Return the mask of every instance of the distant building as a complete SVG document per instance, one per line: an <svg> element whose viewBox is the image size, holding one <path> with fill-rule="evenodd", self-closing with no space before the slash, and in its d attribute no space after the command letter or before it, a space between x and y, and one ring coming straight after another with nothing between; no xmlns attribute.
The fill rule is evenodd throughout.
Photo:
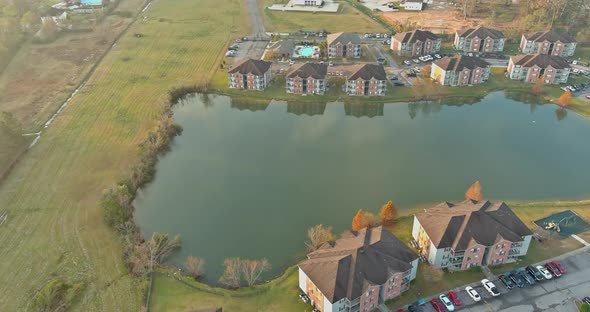
<svg viewBox="0 0 590 312"><path fill-rule="evenodd" d="M421 249L421 254L425 256L432 265L451 270L464 270L475 266L490 265L497 265L516 261L517 257L526 255L533 233L514 213L504 202L492 204L488 201L479 201L468 200L456 204L445 202L415 215L412 233L413 238L417 241Z"/></svg>
<svg viewBox="0 0 590 312"><path fill-rule="evenodd" d="M80 0L80 5L85 6L100 6L104 5L105 0Z"/></svg>
<svg viewBox="0 0 590 312"><path fill-rule="evenodd" d="M286 92L299 95L323 95L327 87L326 77L327 73L327 65L314 63L301 63L299 64L293 65L292 69L286 74Z"/></svg>
<svg viewBox="0 0 590 312"><path fill-rule="evenodd" d="M323 312L359 311L365 312L372 311L385 301L396 297L409 288L411 281L415 279L418 265L418 256L407 246L387 230L381 226L374 228L345 232L340 239L326 243L317 250L308 254L308 259L299 265L299 288L308 295L316 309Z"/></svg>
<svg viewBox="0 0 590 312"><path fill-rule="evenodd" d="M435 53L439 51L441 46L441 39L430 31L414 30L414 31L398 33L391 39L391 49L399 55L402 56L410 56L412 57Z"/></svg>
<svg viewBox="0 0 590 312"><path fill-rule="evenodd" d="M271 67L272 63L270 62L260 60L246 59L235 64L228 72L229 84L229 88L245 90L263 90L270 84L271 78Z"/></svg>
<svg viewBox="0 0 590 312"><path fill-rule="evenodd" d="M431 68L431 77L442 85L459 86L478 84L486 81L489 77L490 71L488 63L481 59L476 57L462 56L455 56L453 57L447 57L434 61Z"/></svg>
<svg viewBox="0 0 590 312"><path fill-rule="evenodd" d="M553 30L547 30L549 31L538 32L531 34L523 34L520 45L521 52L525 54L545 54L564 57L573 56L577 44L575 39L570 35L566 33L557 32Z"/></svg>
<svg viewBox="0 0 590 312"><path fill-rule="evenodd" d="M545 84L554 84L567 83L568 78L571 71L571 67L566 61L559 57L545 54L529 54L525 55L511 56L508 67L508 72L510 79L521 80L531 83L535 83L538 79L542 78Z"/></svg>
<svg viewBox="0 0 590 312"><path fill-rule="evenodd" d="M314 6L318 7L323 5L325 1L321 0L293 0L289 3L292 5L303 6Z"/></svg>
<svg viewBox="0 0 590 312"><path fill-rule="evenodd" d="M471 28L456 32L453 45L457 50L476 53L488 53L501 52L503 51L506 38L501 31L481 26L477 28Z"/></svg>
<svg viewBox="0 0 590 312"><path fill-rule="evenodd" d="M350 75L347 76L346 83L346 91L349 96L384 96L386 92L387 78L382 64L363 64L354 66Z"/></svg>
<svg viewBox="0 0 590 312"><path fill-rule="evenodd" d="M400 5L400 6L404 7L405 10L414 10L421 11L423 8L424 3L423 0L405 0Z"/></svg>
<svg viewBox="0 0 590 312"><path fill-rule="evenodd" d="M360 37L357 33L347 32L338 32L340 33L328 34L327 38L328 56L330 58L360 58L362 54L361 47L361 41Z"/></svg>

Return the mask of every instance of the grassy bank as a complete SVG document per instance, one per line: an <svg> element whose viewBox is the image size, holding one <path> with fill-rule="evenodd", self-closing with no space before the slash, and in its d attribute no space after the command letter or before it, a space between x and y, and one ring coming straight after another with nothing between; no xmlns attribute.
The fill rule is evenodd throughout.
<svg viewBox="0 0 590 312"><path fill-rule="evenodd" d="M281 277L266 284L252 288L241 289L237 291L215 288L194 281L184 276L183 280L192 285L190 287L176 280L174 276L159 275L154 281L154 291L150 306L153 311L182 311L219 306L223 306L225 311L294 311L311 311L309 305L302 305L297 297L298 291L298 278L296 268L291 266ZM418 299L433 295L445 290L450 289L480 280L485 277L478 267L468 271L450 273L435 269L421 262L417 277L409 290L389 304L393 307L397 307L413 302ZM590 200L588 201L546 202L534 203L514 203L510 205L515 212L525 223L531 227L533 221L552 213L570 209L575 211L585 218L590 218ZM571 238L560 240L551 240L541 244L533 241L529 250L529 254L517 264L497 267L493 270L504 271L514 267L544 260L572 250L581 247L580 243ZM401 240L407 242L411 239L411 232L413 220L412 214L422 209L415 208L404 211L397 224L389 229Z"/></svg>
<svg viewBox="0 0 590 312"><path fill-rule="evenodd" d="M0 290L4 294L0 299L0 311L23 311L40 289L58 278L74 285L80 285L78 295L71 299L72 310L85 311L138 311L142 303L141 287L130 277L122 263L121 247L114 234L103 222L98 204L102 189L125 175L138 156L138 144L144 140L162 113L168 90L174 87L207 83L219 65L219 57L230 39L245 34L249 30L248 20L242 2L236 0L204 1L178 0L173 2L156 0L101 63L92 77L64 111L46 131L39 142L18 165L0 188L0 207L8 213L8 218L0 228Z"/></svg>

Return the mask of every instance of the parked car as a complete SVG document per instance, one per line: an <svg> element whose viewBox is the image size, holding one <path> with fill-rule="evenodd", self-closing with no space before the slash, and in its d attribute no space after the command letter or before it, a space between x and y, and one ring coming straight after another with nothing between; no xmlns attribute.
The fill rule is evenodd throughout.
<svg viewBox="0 0 590 312"><path fill-rule="evenodd" d="M414 304L409 304L408 306L408 310L409 312L413 312L417 310L417 306L413 305Z"/></svg>
<svg viewBox="0 0 590 312"><path fill-rule="evenodd" d="M440 300L444 306L449 312L453 312L455 309L455 307L451 301L445 294L442 294L438 296Z"/></svg>
<svg viewBox="0 0 590 312"><path fill-rule="evenodd" d="M465 289L465 290L470 297L476 302L477 302L481 301L481 297L473 287L469 286L468 285Z"/></svg>
<svg viewBox="0 0 590 312"><path fill-rule="evenodd" d="M402 82L394 82L394 86L403 86L406 85Z"/></svg>
<svg viewBox="0 0 590 312"><path fill-rule="evenodd" d="M536 281L542 281L544 278L542 274L534 267L529 265L525 268L527 272L533 276Z"/></svg>
<svg viewBox="0 0 590 312"><path fill-rule="evenodd" d="M295 64L294 60L290 60L289 63L291 65Z"/></svg>
<svg viewBox="0 0 590 312"><path fill-rule="evenodd" d="M413 59L412 61L417 64L421 63L420 62L420 60L418 59Z"/></svg>
<svg viewBox="0 0 590 312"><path fill-rule="evenodd" d="M510 279L517 287L521 288L525 287L525 283L521 277L517 274L514 272L509 272L505 274L510 278Z"/></svg>
<svg viewBox="0 0 590 312"><path fill-rule="evenodd" d="M540 265L538 266L536 266L536 268L541 274L547 280L552 278L553 276L546 268Z"/></svg>
<svg viewBox="0 0 590 312"><path fill-rule="evenodd" d="M305 294L301 293L300 295L299 293L299 298L304 302L306 303L309 302L309 297Z"/></svg>
<svg viewBox="0 0 590 312"><path fill-rule="evenodd" d="M393 81L398 80L398 77L394 75L395 76L393 76L389 79Z"/></svg>
<svg viewBox="0 0 590 312"><path fill-rule="evenodd" d="M555 261L551 262L551 264L557 268L562 275L567 273L565 266L563 266L561 262Z"/></svg>
<svg viewBox="0 0 590 312"><path fill-rule="evenodd" d="M584 297L582 301L587 304L590 304L590 297Z"/></svg>
<svg viewBox="0 0 590 312"><path fill-rule="evenodd" d="M589 99L590 101L590 95L586 95L586 99Z"/></svg>
<svg viewBox="0 0 590 312"><path fill-rule="evenodd" d="M496 287L492 282L487 279L483 279L481 282L481 283L488 292L494 297L499 296L500 294L500 293Z"/></svg>
<svg viewBox="0 0 590 312"><path fill-rule="evenodd" d="M234 42L237 43L241 43L242 41L242 39L241 38L237 38L237 40L236 38Z"/></svg>
<svg viewBox="0 0 590 312"><path fill-rule="evenodd" d="M438 59L441 59L442 58L441 55L437 54L435 54L434 57Z"/></svg>
<svg viewBox="0 0 590 312"><path fill-rule="evenodd" d="M432 306L436 312L446 312L443 306L438 302L436 298L434 298L430 300L430 302Z"/></svg>
<svg viewBox="0 0 590 312"><path fill-rule="evenodd" d="M515 284L511 281L509 277L503 274L498 276L499 280L509 289L510 289L514 288Z"/></svg>
<svg viewBox="0 0 590 312"><path fill-rule="evenodd" d="M447 295L449 299L450 299L454 306L458 306L457 307L462 305L462 301L458 298L458 296L454 291L450 291Z"/></svg>
<svg viewBox="0 0 590 312"><path fill-rule="evenodd" d="M407 60L406 60L402 62L406 65L411 65L411 62Z"/></svg>
<svg viewBox="0 0 590 312"><path fill-rule="evenodd" d="M545 267L552 275L556 277L559 277L563 274L561 274L559 269L554 267L554 266L549 262L544 264Z"/></svg>
<svg viewBox="0 0 590 312"><path fill-rule="evenodd" d="M520 269L516 269L516 273L520 275L523 280L530 285L534 285L535 284L535 280L534 277L533 277L525 271Z"/></svg>

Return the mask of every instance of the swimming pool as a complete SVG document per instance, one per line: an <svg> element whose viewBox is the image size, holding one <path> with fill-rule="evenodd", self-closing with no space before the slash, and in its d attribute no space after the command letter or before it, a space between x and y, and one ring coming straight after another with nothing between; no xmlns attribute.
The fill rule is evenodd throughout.
<svg viewBox="0 0 590 312"><path fill-rule="evenodd" d="M313 55L315 51L313 47L302 47L299 52L301 56L305 57L309 57L313 56Z"/></svg>

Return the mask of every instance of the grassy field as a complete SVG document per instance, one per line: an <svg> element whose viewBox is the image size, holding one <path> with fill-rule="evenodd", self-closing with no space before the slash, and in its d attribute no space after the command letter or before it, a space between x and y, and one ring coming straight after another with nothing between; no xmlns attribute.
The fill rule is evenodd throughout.
<svg viewBox="0 0 590 312"><path fill-rule="evenodd" d="M32 44L30 39L25 41L7 66L0 74L0 112L8 112L20 122L22 129L17 129L26 133L39 132L47 120L70 95L76 88L104 53L112 44L116 37L132 22L132 18L126 18L116 15L106 16L100 27L95 32L77 32L62 34L56 41L46 44ZM15 139L6 128L0 127L0 179L31 141ZM145 0L122 0L116 10L122 9L129 12L138 12Z"/></svg>
<svg viewBox="0 0 590 312"><path fill-rule="evenodd" d="M272 11L265 8L273 4L273 0L266 0L260 2L263 11L264 21L267 31L276 32L293 32L301 30L317 31L322 30L331 32L350 31L363 33L364 32L387 32L387 29L378 23L349 5L346 1L337 2L340 4L339 12L334 13L288 12L276 11Z"/></svg>
<svg viewBox="0 0 590 312"><path fill-rule="evenodd" d="M576 48L575 54L570 58L574 60L579 60L585 62L590 62L590 46L583 46L579 43Z"/></svg>
<svg viewBox="0 0 590 312"><path fill-rule="evenodd" d="M0 188L0 208L8 213L8 218L0 227L0 292L0 311L26 310L32 296L50 281L59 278L82 285L84 289L74 302L73 311L138 311L142 302L142 294L136 280L130 277L123 266L120 245L114 233L103 224L98 202L102 190L125 175L129 167L138 157L139 143L143 141L160 116L170 87L192 85L208 81L220 63L219 57L231 38L245 34L249 28L243 2L235 0L206 1L178 0L173 2L156 0L145 13L101 63L92 77L64 111L44 133L40 141L23 159ZM135 33L141 33L144 37L136 38Z"/></svg>

